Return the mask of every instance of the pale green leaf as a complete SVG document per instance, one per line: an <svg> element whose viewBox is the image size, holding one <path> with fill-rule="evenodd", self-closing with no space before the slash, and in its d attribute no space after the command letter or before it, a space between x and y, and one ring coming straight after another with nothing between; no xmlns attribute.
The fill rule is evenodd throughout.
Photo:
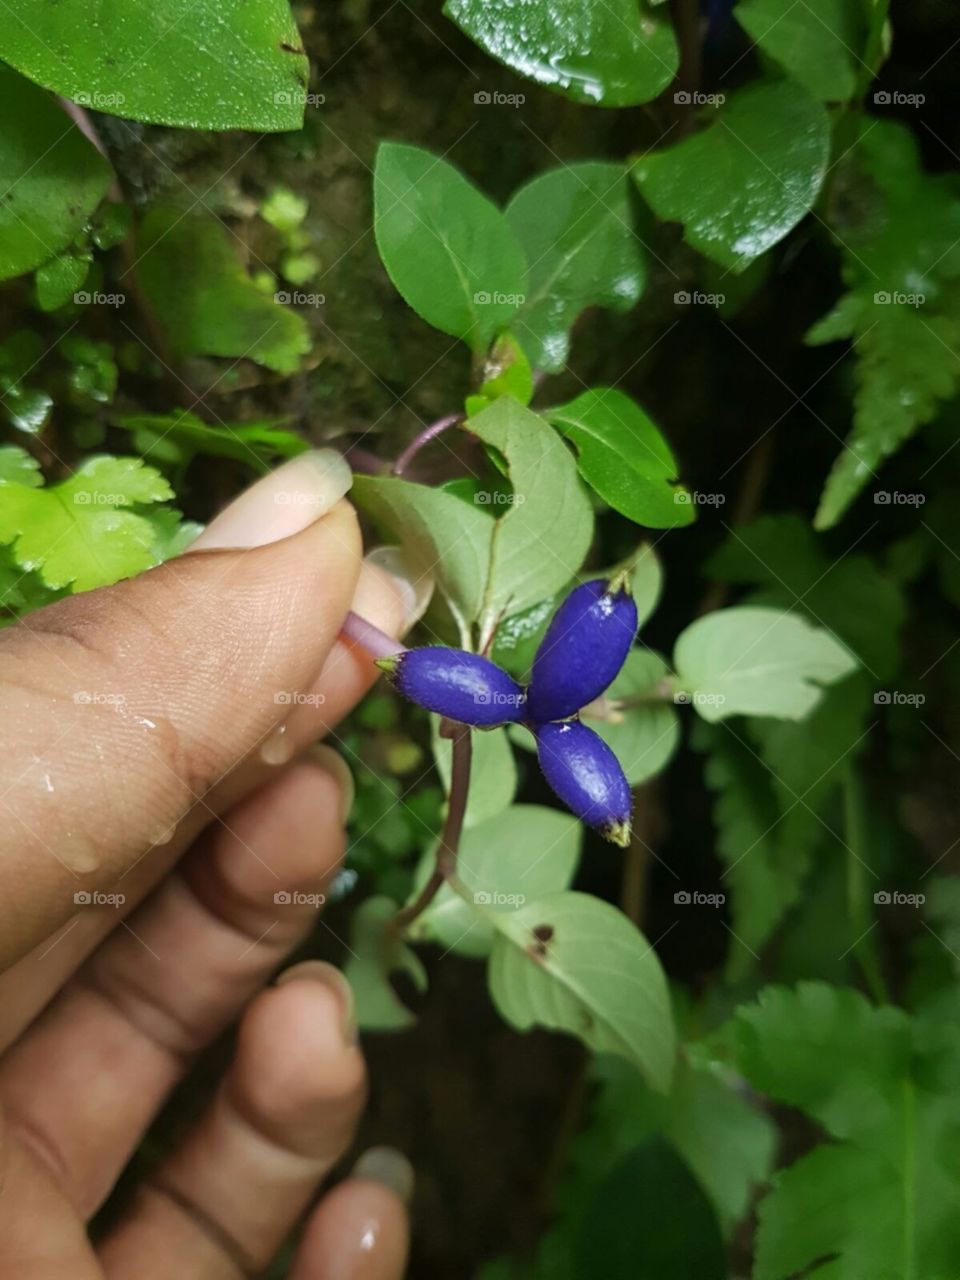
<svg viewBox="0 0 960 1280"><path fill-rule="evenodd" d="M302 125L308 64L286 0L247 0L218 4L210 0L99 0L93 9L87 0L63 0L39 4L34 0L5 0L5 18L0 44L0 56L33 80L86 107L131 119L195 129L293 130Z"/></svg>
<svg viewBox="0 0 960 1280"><path fill-rule="evenodd" d="M625 394L613 388L588 389L571 402L545 411L550 420L576 447L580 473L594 490L617 511L639 524L654 528L668 528L687 525L695 519L695 510L686 491L676 485L677 465L669 447L658 429L640 407Z"/></svg>
<svg viewBox="0 0 960 1280"><path fill-rule="evenodd" d="M501 729L473 732L472 747L471 782L464 823L469 827L484 822L500 813L512 802L518 783L516 766L508 739ZM439 717L431 715L431 741L436 765L445 789L449 791L452 750L451 740L439 736Z"/></svg>
<svg viewBox="0 0 960 1280"><path fill-rule="evenodd" d="M213 216L183 211L168 205L154 205L147 214L137 236L138 275L171 350L181 356L205 355L236 359L247 358L280 373L293 373L310 347L309 332L301 316L255 286L241 264L234 239Z"/></svg>
<svg viewBox="0 0 960 1280"><path fill-rule="evenodd" d="M457 858L457 876L481 910L473 910L463 898L446 885L408 932L411 938L428 940L464 956L479 957L488 955L497 933L485 915L485 911L510 911L553 892L567 888L574 875L582 841L583 828L571 815L542 806L520 804L511 806L494 817L464 831ZM416 880L417 888L427 879L435 859L432 848L425 853Z"/></svg>
<svg viewBox="0 0 960 1280"><path fill-rule="evenodd" d="M667 680L668 670L662 658L652 651L634 648L629 654L619 675L603 696L581 713L583 720L603 738L616 754L631 786L639 785L662 771L675 751L679 740L679 722L671 700L667 701L656 689L659 682ZM642 705L620 708L619 701L649 694L649 700Z"/></svg>
<svg viewBox="0 0 960 1280"><path fill-rule="evenodd" d="M525 0L518 4L492 5L484 0L446 0L444 12L485 51L520 74L556 90L577 101L611 107L626 106L650 101L673 81L680 57L669 15L654 12L644 0L614 0L585 4L580 0Z"/></svg>
<svg viewBox="0 0 960 1280"><path fill-rule="evenodd" d="M374 176L375 232L378 249L391 280L409 305L432 326L468 342L475 349L482 349L516 311L524 288L525 263L523 252L503 214L449 162L416 146L383 142L377 153Z"/></svg>
<svg viewBox="0 0 960 1280"><path fill-rule="evenodd" d="M531 180L512 197L505 214L523 246L529 263L525 300L513 324L535 367L552 372L562 370L569 352L571 327L582 309L596 305L626 312L638 301L645 283L645 259L640 242L634 231L628 180L623 166L596 161L555 168Z"/></svg>
<svg viewBox="0 0 960 1280"><path fill-rule="evenodd" d="M824 685L833 684L858 666L850 651L829 633L811 625L798 614L757 607L742 606L718 610L694 621L677 639L673 661L680 685L699 714L711 723L737 713L801 720L818 702Z"/></svg>
<svg viewBox="0 0 960 1280"><path fill-rule="evenodd" d="M112 172L107 162L52 97L9 68L0 64L0 109L4 122L0 145L0 280L24 273L54 257L72 243L108 189ZM0 45L22 25L6 7ZM28 3L22 6L35 15L36 6ZM57 6L44 6L44 12L52 12Z"/></svg>
<svg viewBox="0 0 960 1280"><path fill-rule="evenodd" d="M756 83L732 95L704 130L665 150L650 152L637 161L632 172L646 200L661 219L683 223L688 244L732 271L743 271L749 263L784 238L812 207L826 175L830 148L829 118L824 107L795 81Z"/></svg>
<svg viewBox="0 0 960 1280"><path fill-rule="evenodd" d="M401 1002L390 984L390 974L402 972L409 977L418 991L427 990L427 975L420 960L391 927L391 922L398 908L388 897L375 896L365 900L355 911L351 921L350 954L344 966L343 972L353 991L358 1025L364 1030L379 1031L403 1030L416 1022L415 1015Z"/></svg>
<svg viewBox="0 0 960 1280"><path fill-rule="evenodd" d="M675 1046L672 1015L665 977L654 951L625 915L603 900L578 892L560 892L495 918L499 933L490 958L489 979L492 996L503 1017L521 1031L537 1024L575 1034L593 1051L612 1053L630 1060L658 1091L669 1089L674 1063Z"/></svg>

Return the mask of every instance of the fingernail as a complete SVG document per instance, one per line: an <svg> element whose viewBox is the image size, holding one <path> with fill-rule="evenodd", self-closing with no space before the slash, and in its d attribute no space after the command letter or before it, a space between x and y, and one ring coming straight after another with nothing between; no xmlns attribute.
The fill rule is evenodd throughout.
<svg viewBox="0 0 960 1280"><path fill-rule="evenodd" d="M347 1046L355 1046L358 1036L354 994L350 984L341 971L331 964L318 960L308 960L290 967L279 974L275 980L275 986L281 986L291 981L302 979L321 982L333 990L340 1000L342 1017L341 1025L344 1042Z"/></svg>
<svg viewBox="0 0 960 1280"><path fill-rule="evenodd" d="M318 764L327 772L333 776L339 785L341 800L341 822L346 823L352 808L355 795L355 782L351 770L341 755L325 743L315 743L307 753L308 757Z"/></svg>
<svg viewBox="0 0 960 1280"><path fill-rule="evenodd" d="M352 473L344 458L333 449L319 449L300 454L258 481L235 499L215 518L191 545L190 550L251 548L266 545L300 532L328 512L348 491L352 483Z"/></svg>
<svg viewBox="0 0 960 1280"><path fill-rule="evenodd" d="M366 563L387 574L394 582L401 597L404 611L404 630L409 629L423 616L430 602L434 587L434 580L431 574L418 571L402 548L395 546L384 546L372 550L364 558Z"/></svg>
<svg viewBox="0 0 960 1280"><path fill-rule="evenodd" d="M415 1179L414 1169L408 1159L397 1149L387 1146L379 1146L368 1149L360 1156L351 1173L351 1177L377 1182L394 1192L404 1204L409 1204L412 1198Z"/></svg>

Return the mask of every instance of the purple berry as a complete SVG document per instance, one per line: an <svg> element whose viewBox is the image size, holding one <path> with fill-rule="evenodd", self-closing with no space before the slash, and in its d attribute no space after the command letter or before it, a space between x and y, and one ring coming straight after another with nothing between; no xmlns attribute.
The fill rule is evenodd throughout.
<svg viewBox="0 0 960 1280"><path fill-rule="evenodd" d="M595 732L577 721L538 725L534 731L537 743L540 767L549 785L574 814L609 840L624 847L629 843L632 801L629 785L615 754Z"/></svg>
<svg viewBox="0 0 960 1280"><path fill-rule="evenodd" d="M615 581L596 579L583 584L572 591L554 615L534 658L527 707L527 718L535 723L560 720L575 714L598 696L611 684L623 665L637 632L638 618L636 606L627 589Z"/></svg>
<svg viewBox="0 0 960 1280"><path fill-rule="evenodd" d="M459 649L436 646L407 649L397 656L379 660L376 664L386 671L394 686L408 699L451 720L478 727L491 727L523 718L525 696L522 687L499 667L485 658Z"/></svg>

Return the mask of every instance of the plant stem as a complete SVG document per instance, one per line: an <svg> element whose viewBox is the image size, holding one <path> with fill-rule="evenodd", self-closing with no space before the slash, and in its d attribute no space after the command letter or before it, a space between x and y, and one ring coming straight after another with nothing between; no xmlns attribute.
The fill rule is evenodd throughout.
<svg viewBox="0 0 960 1280"><path fill-rule="evenodd" d="M463 414L458 412L443 417L425 427L403 451L396 460L391 470L393 475L397 477L402 476L421 449L426 445L462 420Z"/></svg>
<svg viewBox="0 0 960 1280"><path fill-rule="evenodd" d="M867 904L868 887L864 874L866 867L862 854L866 844L865 817L865 800L860 779L852 766L845 771L842 785L844 812L844 833L846 846L848 913L852 927L859 935L852 949L873 999L879 1004L887 1003L889 999L873 939L868 937L872 931Z"/></svg>
<svg viewBox="0 0 960 1280"><path fill-rule="evenodd" d="M382 631L373 624L350 610L340 633L364 649L373 658L391 657L406 650L406 646Z"/></svg>
<svg viewBox="0 0 960 1280"><path fill-rule="evenodd" d="M469 789L472 758L472 739L470 727L457 723L444 735L452 738L451 780L447 811L437 850L436 863L430 877L413 903L398 912L393 923L396 932L402 932L428 907L444 884L455 875L459 845L463 828Z"/></svg>

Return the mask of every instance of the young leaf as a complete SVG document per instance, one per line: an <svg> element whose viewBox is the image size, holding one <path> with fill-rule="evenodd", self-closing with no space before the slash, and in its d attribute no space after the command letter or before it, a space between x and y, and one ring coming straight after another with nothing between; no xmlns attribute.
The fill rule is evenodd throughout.
<svg viewBox="0 0 960 1280"><path fill-rule="evenodd" d="M13 557L24 569L37 569L49 588L69 586L79 591L117 581L159 563L155 553L156 531L149 519L126 508L158 502L174 496L164 476L138 459L102 456L88 459L69 479L48 488L36 488L36 476L30 472L26 482L0 479L0 542L12 544Z"/></svg>
<svg viewBox="0 0 960 1280"><path fill-rule="evenodd" d="M663 1137L653 1134L622 1159L598 1188L582 1223L578 1248L581 1275L603 1276L604 1280L662 1280L667 1275L695 1277L699 1280L727 1280L726 1251L716 1214L703 1189L682 1157Z"/></svg>
<svg viewBox="0 0 960 1280"><path fill-rule="evenodd" d="M458 878L474 897L475 904L485 910L510 911L552 892L566 889L574 876L584 829L573 816L543 806L518 804L464 831L458 855ZM493 925L446 885L407 933L412 938L433 941L446 950L473 957L488 956L497 933ZM427 850L418 870L416 885L424 883L434 862L433 848Z"/></svg>
<svg viewBox="0 0 960 1280"><path fill-rule="evenodd" d="M832 220L844 253L844 279L848 290L806 337L812 345L852 338L856 360L853 428L827 479L814 524L823 530L835 524L885 460L938 412L942 403L954 396L960 383L960 366L954 353L960 344L960 309L956 301L956 281L960 274L960 195L951 176L924 174L915 139L905 125L871 120L845 162L842 177L848 196Z"/></svg>
<svg viewBox="0 0 960 1280"><path fill-rule="evenodd" d="M524 406L529 405L534 389L533 374L529 359L513 334L508 331L497 338L490 350L483 365L483 380L477 392L466 397L465 408L468 417L473 417L502 396L510 395Z"/></svg>
<svg viewBox="0 0 960 1280"><path fill-rule="evenodd" d="M613 508L637 523L652 528L669 528L690 524L696 515L686 490L676 486L677 466L671 450L658 429L639 406L625 394L613 388L599 388L586 391L569 403L545 411L553 425L573 443L577 451L579 469L584 479Z"/></svg>
<svg viewBox="0 0 960 1280"><path fill-rule="evenodd" d="M656 698L652 688L668 675L666 664L660 656L652 651L634 648L630 653L621 671L604 696L582 712L582 719L600 735L615 752L632 787L638 785L659 773L666 765L675 751L679 738L679 723L672 702ZM651 692L650 701L644 705L621 709L617 705L620 699L628 699Z"/></svg>
<svg viewBox="0 0 960 1280"><path fill-rule="evenodd" d="M389 926L398 908L388 897L375 896L367 899L355 910L351 923L351 953L344 966L343 972L353 991L358 1025L365 1030L386 1031L406 1029L416 1022L415 1016L398 998L389 982L392 973L403 972L410 978L419 992L425 991L428 983L426 972L419 958Z"/></svg>
<svg viewBox="0 0 960 1280"><path fill-rule="evenodd" d="M374 174L375 231L378 250L392 282L409 305L431 325L482 350L517 310L524 288L525 262L523 252L502 213L447 161L415 146L384 142L377 151Z"/></svg>
<svg viewBox="0 0 960 1280"><path fill-rule="evenodd" d="M178 461L183 465L196 454L231 458L264 473L275 459L292 457L310 448L309 443L295 432L282 429L286 419L266 420L248 423L215 425L207 424L189 410L177 410L167 414L130 414L114 419L116 425L132 432L136 449L147 459L155 450L160 452L164 443L171 442L177 446Z"/></svg>
<svg viewBox="0 0 960 1280"><path fill-rule="evenodd" d="M497 520L490 545L490 564L483 599L481 633L488 634L502 613L520 611L563 587L581 566L593 534L593 510L578 478L575 460L549 425L539 416L505 396L470 422L470 431L505 455L514 494L505 514Z"/></svg>
<svg viewBox="0 0 960 1280"><path fill-rule="evenodd" d="M521 5L491 5L483 0L447 0L443 11L487 53L519 73L577 101L611 107L634 105L652 100L673 80L680 59L669 17L653 12L644 0L560 0L529 0Z"/></svg>
<svg viewBox="0 0 960 1280"><path fill-rule="evenodd" d="M464 824L469 827L483 823L499 814L511 804L518 785L517 769L509 741L501 729L473 733L471 776L471 782ZM447 792L450 786L452 746L451 741L439 735L439 717L431 715L431 743L437 770Z"/></svg>
<svg viewBox="0 0 960 1280"><path fill-rule="evenodd" d="M526 253L529 264L525 300L514 325L534 367L556 373L564 367L570 348L569 332L579 313L590 305L603 306L627 312L640 298L645 282L645 260L640 242L635 233L626 171L618 164L587 162L554 169L531 180L512 197L505 214Z"/></svg>
<svg viewBox="0 0 960 1280"><path fill-rule="evenodd" d="M93 15L87 0L64 0L38 6L33 0L6 0L6 19L0 39L0 56L33 80L82 105L126 118L187 128L270 131L298 129L302 124L308 64L286 0L246 0L241 4L205 8L187 0L100 0Z"/></svg>
<svg viewBox="0 0 960 1280"><path fill-rule="evenodd" d="M955 1031L957 1013L955 992L914 1019L890 1007L873 1008L855 991L802 982L794 991L775 987L762 993L757 1004L739 1009L734 1022L739 1066L756 1089L803 1111L825 1129L832 1140L817 1147L774 1178L773 1189L760 1205L754 1274L757 1280L786 1280L828 1258L831 1276L900 1280L909 1277L949 1280L960 1252L960 1225L956 1213L956 1168L943 1135L957 1131L960 1115L954 1084L960 1061Z"/></svg>
<svg viewBox="0 0 960 1280"><path fill-rule="evenodd" d="M172 206L154 205L147 214L138 233L138 273L171 350L181 356L201 355L251 359L279 373L292 373L310 346L309 332L302 317L259 290L245 272L228 233L216 219L208 215L186 213Z"/></svg>
<svg viewBox="0 0 960 1280"><path fill-rule="evenodd" d="M854 95L864 66L863 57L866 52L867 22L863 0L809 0L785 9L780 0L740 0L735 9L735 18L758 45L817 98L829 102L844 102Z"/></svg>
<svg viewBox="0 0 960 1280"><path fill-rule="evenodd" d="M623 913L599 898L576 892L560 892L496 917L498 935L490 959L489 980L492 997L503 1017L521 1031L537 1024L577 1035L591 1050L624 1056L640 1070L656 1090L667 1091L672 1076L675 1050L673 1022L665 978L654 951Z"/></svg>
<svg viewBox="0 0 960 1280"><path fill-rule="evenodd" d="M0 172L3 176L3 198L0 202L0 281L24 273L54 257L71 244L107 190L112 173L108 164L52 97L9 68L0 64L0 109L5 123L0 138ZM3 27L8 36L15 26L21 26L8 9Z"/></svg>
<svg viewBox="0 0 960 1280"><path fill-rule="evenodd" d="M737 714L748 714L800 720L818 703L824 685L830 685L857 668L856 660L837 639L794 613L746 606L718 610L694 621L677 639L673 662L680 683L701 716L710 723Z"/></svg>
<svg viewBox="0 0 960 1280"><path fill-rule="evenodd" d="M733 94L706 129L670 148L645 155L634 165L633 174L646 200L660 218L683 223L688 243L735 273L744 270L751 261L784 238L812 207L826 174L830 145L829 119L825 108L797 83L784 81L754 84Z"/></svg>

